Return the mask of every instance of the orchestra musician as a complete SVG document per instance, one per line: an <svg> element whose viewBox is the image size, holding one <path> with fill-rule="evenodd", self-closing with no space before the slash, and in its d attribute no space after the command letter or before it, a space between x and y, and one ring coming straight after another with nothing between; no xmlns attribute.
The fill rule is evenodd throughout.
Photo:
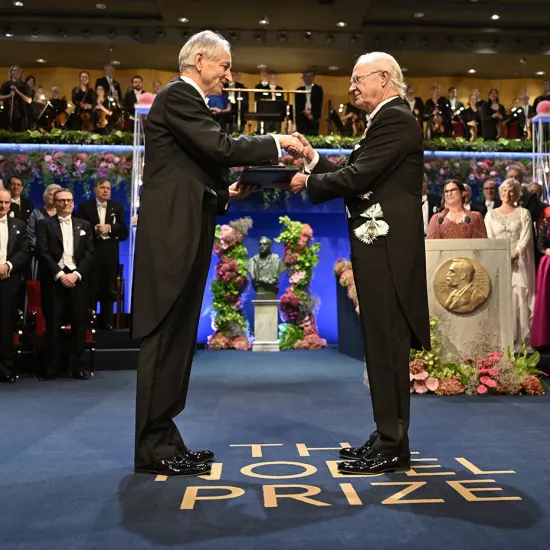
<svg viewBox="0 0 550 550"><path fill-rule="evenodd" d="M137 75L132 78L132 87L129 88L125 95L123 103L124 108L131 117L135 117L135 104L139 103L139 99L142 93L144 92L143 87L143 77Z"/></svg>
<svg viewBox="0 0 550 550"><path fill-rule="evenodd" d="M481 122L481 111L479 107L479 97L474 93L472 93L469 98L468 107L460 113L460 117L465 125L466 133L465 138L471 141L475 141L480 136Z"/></svg>
<svg viewBox="0 0 550 550"><path fill-rule="evenodd" d="M503 136L503 125L505 129L504 120L506 116L506 111L503 105L499 103L499 99L498 90L494 89L490 89L488 97L488 101L484 102L481 109L482 123L482 136L484 140L496 140Z"/></svg>
<svg viewBox="0 0 550 550"><path fill-rule="evenodd" d="M104 76L97 79L95 84L95 88L97 91L98 86L102 86L105 92L105 96L109 98L113 98L118 105L122 97L120 85L114 78L115 69L112 64L109 63L104 66Z"/></svg>
<svg viewBox="0 0 550 550"><path fill-rule="evenodd" d="M75 130L92 131L92 112L97 99L94 91L90 86L90 74L86 71L81 71L79 75L79 86L72 89L72 102L74 106L74 112L71 117L72 121L68 125L71 129Z"/></svg>
<svg viewBox="0 0 550 550"><path fill-rule="evenodd" d="M411 111L417 120L423 132L423 117L425 109L424 103L421 98L420 98L415 95L415 91L412 85L407 85L405 95L405 100L409 107Z"/></svg>
<svg viewBox="0 0 550 550"><path fill-rule="evenodd" d="M96 87L96 100L92 114L92 121L93 131L99 133L106 133L107 126L109 122L109 118L113 113L113 105L114 99L106 95L106 91L101 84Z"/></svg>
<svg viewBox="0 0 550 550"><path fill-rule="evenodd" d="M448 96L449 104L452 116L451 120L452 130L452 135L454 138L459 137L465 137L467 133L467 130L464 122L461 117L461 113L465 110L464 104L458 98L458 92L456 87L450 87L448 91Z"/></svg>
<svg viewBox="0 0 550 550"><path fill-rule="evenodd" d="M434 139L438 137L450 137L452 132L452 126L451 124L452 114L448 100L443 96L441 96L441 86L436 84L431 86L431 97L425 102L424 119L427 123L426 134L426 139Z"/></svg>
<svg viewBox="0 0 550 550"><path fill-rule="evenodd" d="M0 127L17 132L26 131L28 127L27 108L32 100L29 96L25 82L23 80L23 73L22 69L19 65L15 64L9 68L8 75L8 80L1 85L0 90L0 98L4 103L4 108L2 112L2 119Z"/></svg>
<svg viewBox="0 0 550 550"><path fill-rule="evenodd" d="M67 102L65 97L60 98L61 92L59 86L53 86L52 89L50 103L54 109L54 113L56 120L56 127L64 127L65 123L67 119Z"/></svg>

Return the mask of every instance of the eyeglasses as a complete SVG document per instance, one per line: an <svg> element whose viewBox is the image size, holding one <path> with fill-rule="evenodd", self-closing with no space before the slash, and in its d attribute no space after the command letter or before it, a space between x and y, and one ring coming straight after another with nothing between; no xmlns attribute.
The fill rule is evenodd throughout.
<svg viewBox="0 0 550 550"><path fill-rule="evenodd" d="M55 199L55 201L61 204L70 204L74 202L74 199Z"/></svg>
<svg viewBox="0 0 550 550"><path fill-rule="evenodd" d="M381 70L378 70L363 74L357 75L353 75L350 80L350 84L354 86L358 84L361 80L362 78L375 74L380 73L386 71Z"/></svg>
<svg viewBox="0 0 550 550"><path fill-rule="evenodd" d="M445 190L444 189L444 194L451 194L456 192L460 189L457 187L449 189Z"/></svg>
<svg viewBox="0 0 550 550"><path fill-rule="evenodd" d="M496 187L494 186L487 186L489 187L484 187L484 190L492 190L490 191L496 190Z"/></svg>

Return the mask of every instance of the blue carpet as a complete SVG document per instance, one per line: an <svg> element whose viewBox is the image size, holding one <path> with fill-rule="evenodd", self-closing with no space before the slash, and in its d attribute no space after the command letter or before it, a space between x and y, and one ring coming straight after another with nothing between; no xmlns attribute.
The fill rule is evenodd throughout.
<svg viewBox="0 0 550 550"><path fill-rule="evenodd" d="M132 549L167 548L243 550L374 548L387 549L540 549L550 547L550 460L550 397L455 397L413 396L411 438L415 461L414 471L369 478L333 478L326 463L337 458L336 451L304 449L337 447L341 442L362 443L372 428L369 395L362 383L362 363L329 350L321 352L284 352L279 354L228 352L199 352L194 366L188 405L178 421L189 447L214 449L222 466L221 479L179 478L164 481L132 474L132 460L135 371L101 371L89 382L66 380L44 382L22 378L16 386L0 386L0 548L9 550L76 549ZM227 495L229 491L242 495L231 499L194 501L194 493L200 498ZM246 444L271 444L255 459ZM478 501L473 498L499 498L515 496L516 500ZM268 461L276 464L257 466L241 473L241 468ZM307 492L305 501L284 497ZM488 470L513 473L482 473Z"/></svg>

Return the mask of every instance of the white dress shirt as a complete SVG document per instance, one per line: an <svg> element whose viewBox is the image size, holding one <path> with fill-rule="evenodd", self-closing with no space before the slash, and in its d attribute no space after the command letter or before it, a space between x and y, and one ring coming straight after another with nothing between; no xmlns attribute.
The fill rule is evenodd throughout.
<svg viewBox="0 0 550 550"><path fill-rule="evenodd" d="M423 194L422 199L422 209L424 225L424 233L426 236L428 227L429 221L429 205L428 196Z"/></svg>
<svg viewBox="0 0 550 550"><path fill-rule="evenodd" d="M105 223L106 225L106 218L107 202L102 203L98 201L96 201L96 206L98 214L100 224L104 225ZM110 236L108 235L99 234L100 238L104 240L110 239Z"/></svg>
<svg viewBox="0 0 550 550"><path fill-rule="evenodd" d="M8 217L9 216L5 215L0 218L0 265L7 264L9 268L10 272L13 266L12 266L11 262L7 261L7 257L9 236L9 230Z"/></svg>
<svg viewBox="0 0 550 550"><path fill-rule="evenodd" d="M414 111L416 100L416 98L411 101L410 102L407 98L407 102L411 111L411 112L415 112Z"/></svg>
<svg viewBox="0 0 550 550"><path fill-rule="evenodd" d="M58 264L61 270L56 274L55 279L56 281L64 273L63 270L66 267L76 273L81 280L81 275L75 271L76 267L74 253L74 246L73 225L71 216L64 217L58 216L63 239L63 254L61 259Z"/></svg>
<svg viewBox="0 0 550 550"><path fill-rule="evenodd" d="M16 204L20 206L21 206L21 201L20 197L18 198L13 198L12 197L11 202Z"/></svg>
<svg viewBox="0 0 550 550"><path fill-rule="evenodd" d="M495 206L495 201L487 201L486 199L485 204L486 207L488 213L489 212L493 210Z"/></svg>
<svg viewBox="0 0 550 550"><path fill-rule="evenodd" d="M307 92L308 92L306 95L306 99L305 110L310 110L312 109L311 98L311 92L313 87L313 83L312 85L305 85L304 87Z"/></svg>

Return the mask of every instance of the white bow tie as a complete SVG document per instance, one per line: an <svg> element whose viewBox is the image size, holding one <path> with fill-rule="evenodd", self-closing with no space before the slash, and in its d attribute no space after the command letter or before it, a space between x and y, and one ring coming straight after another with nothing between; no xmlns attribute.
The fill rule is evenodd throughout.
<svg viewBox="0 0 550 550"><path fill-rule="evenodd" d="M8 217L6 214L4 217L0 218L0 223L3 224L7 225Z"/></svg>
<svg viewBox="0 0 550 550"><path fill-rule="evenodd" d="M59 217L59 219L60 223L69 224L71 221L71 216L63 218L64 217Z"/></svg>
<svg viewBox="0 0 550 550"><path fill-rule="evenodd" d="M103 208L106 209L107 205L107 203L97 203L97 207L99 208Z"/></svg>

